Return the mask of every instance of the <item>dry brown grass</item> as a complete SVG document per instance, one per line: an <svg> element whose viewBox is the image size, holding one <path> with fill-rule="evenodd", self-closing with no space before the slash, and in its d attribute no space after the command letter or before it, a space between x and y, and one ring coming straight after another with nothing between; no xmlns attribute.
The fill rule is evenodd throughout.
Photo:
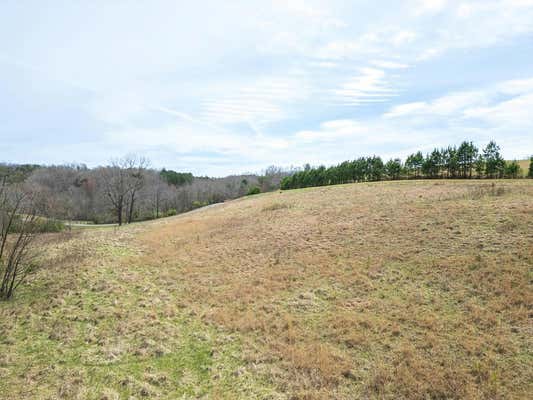
<svg viewBox="0 0 533 400"><path fill-rule="evenodd" d="M30 296L19 298L16 308L1 307L1 316L14 312L18 320L3 328L9 341L1 349L22 349L30 336L46 335L82 367L48 371L40 378L34 375L51 357L12 353L0 360L8 382L27 382L25 391L40 384L49 391L49 397L77 398L114 398L143 397L182 398L393 399L522 399L532 392L531 326L533 242L533 182L523 180L497 182L431 181L359 184L272 193L226 203L206 210L113 231L82 233L85 254L81 266L65 265L66 283L55 283L46 288L50 302ZM31 320L25 340L17 326L26 318ZM35 366L18 378L23 362ZM35 311L50 313L50 317L36 318ZM33 397L19 390L18 397ZM176 385L186 386L188 390L178 391Z"/></svg>
<svg viewBox="0 0 533 400"><path fill-rule="evenodd" d="M529 279L532 257L532 184L525 182L459 182L420 182L351 185L269 194L250 201L240 201L148 230L140 235L140 242L174 265L177 278L183 283L184 302L204 321L242 335L252 360L267 376L272 368L281 370L274 382L283 391L298 397L474 398L520 397L528 393L531 361L524 352L527 347L528 310L531 305ZM271 204L292 204L279 214L263 217L253 211L273 208ZM149 252L145 262L150 263L152 256Z"/></svg>

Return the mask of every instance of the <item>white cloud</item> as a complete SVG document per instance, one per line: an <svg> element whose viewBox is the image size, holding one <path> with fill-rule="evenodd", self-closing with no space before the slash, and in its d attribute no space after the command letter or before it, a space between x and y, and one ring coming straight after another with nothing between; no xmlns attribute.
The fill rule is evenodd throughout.
<svg viewBox="0 0 533 400"><path fill-rule="evenodd" d="M533 78L529 79L511 80L500 83L496 85L498 90L505 94L514 95L520 94L529 93L533 92Z"/></svg>
<svg viewBox="0 0 533 400"><path fill-rule="evenodd" d="M429 101L421 101L396 105L383 115L383 119L387 125L416 129L430 136L432 131L444 130L446 136L452 134L463 139L475 140L481 142L496 138L503 147L504 151L511 157L525 157L533 151L533 120L530 112L533 108L533 79L524 79L499 82L485 87L474 90L452 93L437 98Z"/></svg>
<svg viewBox="0 0 533 400"><path fill-rule="evenodd" d="M498 102L487 107L475 106L464 110L464 116L468 118L473 118L482 120L498 126L509 128L515 128L524 131L533 131L533 122L531 118L531 110L533 110L533 93L518 96L509 100Z"/></svg>
<svg viewBox="0 0 533 400"><path fill-rule="evenodd" d="M212 99L202 101L202 117L210 121L222 124L229 124L242 122L260 125L280 120L286 117L285 106L293 102L305 100L310 95L310 88L304 77L297 73L284 77L271 77L259 79L254 83L243 85L231 94L223 94Z"/></svg>
<svg viewBox="0 0 533 400"><path fill-rule="evenodd" d="M409 3L412 7L412 13L416 18L412 20L403 16L410 25L416 27L417 36L416 41L410 44L409 48L415 56L414 61L420 62L436 58L444 54L449 50L481 48L506 43L519 36L533 33L533 0L477 0L467 1L451 0L447 1L437 0L414 0Z"/></svg>
<svg viewBox="0 0 533 400"><path fill-rule="evenodd" d="M382 102L387 100L396 95L396 91L387 80L385 71L375 68L361 68L358 74L342 84L339 88L332 90L342 104L355 105L374 102Z"/></svg>
<svg viewBox="0 0 533 400"><path fill-rule="evenodd" d="M419 116L428 117L445 117L462 116L464 110L474 105L479 105L486 104L494 94L487 91L467 91L463 92L451 93L428 102L416 102L403 104L392 107L389 111L384 114L384 118L393 118Z"/></svg>
<svg viewBox="0 0 533 400"><path fill-rule="evenodd" d="M415 32L402 30L395 34L391 39L392 43L396 46L399 46L406 45L413 42L416 38L416 36L417 36Z"/></svg>
<svg viewBox="0 0 533 400"><path fill-rule="evenodd" d="M332 60L337 60L351 57L355 54L368 52L372 49L370 40L365 40L365 37L357 40L334 40L319 48L316 53L318 58Z"/></svg>
<svg viewBox="0 0 533 400"><path fill-rule="evenodd" d="M439 12L443 10L446 6L448 2L447 0L416 0L414 6L415 9L414 14L418 16L426 14L434 14Z"/></svg>
<svg viewBox="0 0 533 400"><path fill-rule="evenodd" d="M288 147L289 143L286 139L262 135L241 135L220 128L216 130L197 123L184 121L177 121L171 124L158 128L120 128L106 132L105 146L122 147L132 151L142 151L148 149L162 149L173 152L178 155L204 152L237 156L248 154L261 158L262 155Z"/></svg>
<svg viewBox="0 0 533 400"><path fill-rule="evenodd" d="M384 114L384 117L389 118L393 118L411 115L413 114L422 112L428 108L428 104L425 102L414 102L412 103L408 103L395 106L388 111L388 112Z"/></svg>
<svg viewBox="0 0 533 400"><path fill-rule="evenodd" d="M404 69L409 68L408 64L392 61L375 60L371 62L372 65L379 68L388 69Z"/></svg>
<svg viewBox="0 0 533 400"><path fill-rule="evenodd" d="M533 125L533 120L529 117L531 102L533 95L533 79L525 79L521 80L512 80L500 82L481 89L452 93L437 98L430 101L422 101L397 105L382 115L386 119L421 117L427 120L432 118L445 117L450 121L460 119L470 119L474 118L483 120L487 122L506 124L510 126L522 125L524 130ZM502 96L515 96L511 98L502 98Z"/></svg>
<svg viewBox="0 0 533 400"><path fill-rule="evenodd" d="M333 141L340 138L360 134L365 131L360 124L353 120L335 120L323 122L320 126L320 130L305 130L294 133L294 137L299 141L305 142L328 141Z"/></svg>

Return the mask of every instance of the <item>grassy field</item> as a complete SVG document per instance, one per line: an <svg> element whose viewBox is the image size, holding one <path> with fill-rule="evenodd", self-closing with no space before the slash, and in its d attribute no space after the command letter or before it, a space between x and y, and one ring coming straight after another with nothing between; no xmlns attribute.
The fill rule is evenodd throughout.
<svg viewBox="0 0 533 400"><path fill-rule="evenodd" d="M91 229L46 236L46 264L10 303L0 303L0 398L5 399L374 399L525 399L533 393L533 365L531 324L533 264L533 180L501 181L411 181L343 185L265 194L238 200L188 214L121 228Z"/></svg>

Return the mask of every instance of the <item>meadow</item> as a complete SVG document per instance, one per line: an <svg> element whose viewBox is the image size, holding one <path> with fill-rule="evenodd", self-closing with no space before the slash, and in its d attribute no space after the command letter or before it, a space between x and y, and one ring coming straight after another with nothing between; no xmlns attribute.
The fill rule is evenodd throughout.
<svg viewBox="0 0 533 400"><path fill-rule="evenodd" d="M533 257L533 180L428 180L364 183L272 192L234 200L194 212L128 226L82 229L42 236L43 265L16 294L12 300L0 303L0 398L11 399L353 399L525 399L533 393L533 367L531 322Z"/></svg>

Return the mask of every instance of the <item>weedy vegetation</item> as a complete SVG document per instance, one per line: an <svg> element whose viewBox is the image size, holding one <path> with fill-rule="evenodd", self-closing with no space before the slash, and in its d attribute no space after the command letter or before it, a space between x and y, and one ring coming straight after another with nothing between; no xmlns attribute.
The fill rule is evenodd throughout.
<svg viewBox="0 0 533 400"><path fill-rule="evenodd" d="M268 212L269 211L274 211L287 209L292 207L293 206L287 203L275 202L274 203L267 205L262 208L262 211Z"/></svg>

